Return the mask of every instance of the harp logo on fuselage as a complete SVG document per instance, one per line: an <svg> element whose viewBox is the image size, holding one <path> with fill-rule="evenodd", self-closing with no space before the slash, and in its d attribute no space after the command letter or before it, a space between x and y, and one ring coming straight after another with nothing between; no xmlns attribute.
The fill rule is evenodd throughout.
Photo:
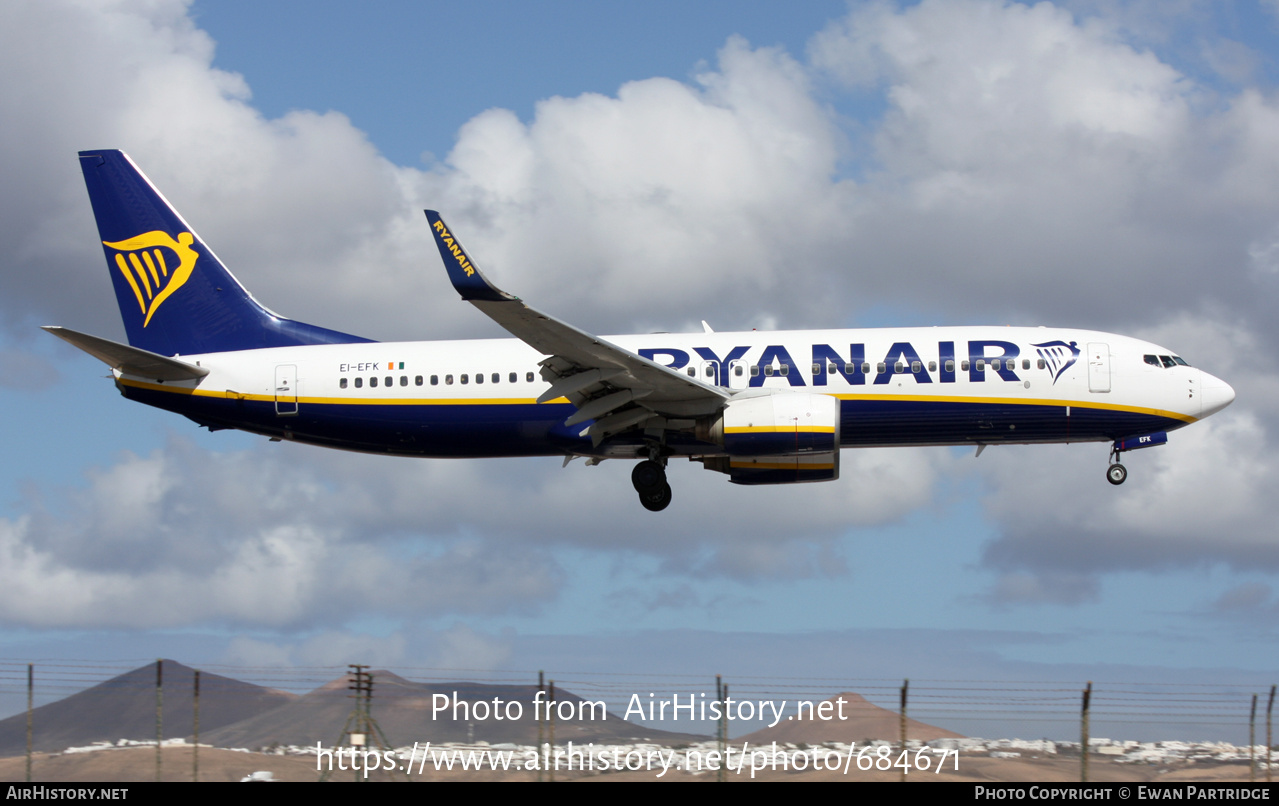
<svg viewBox="0 0 1279 806"><path fill-rule="evenodd" d="M123 241L103 242L105 246L115 251L114 262L134 294L144 319L143 327L147 326L160 305L189 279L199 255L192 247L194 236L189 232L180 232L176 239L168 233L158 230L141 234Z"/></svg>

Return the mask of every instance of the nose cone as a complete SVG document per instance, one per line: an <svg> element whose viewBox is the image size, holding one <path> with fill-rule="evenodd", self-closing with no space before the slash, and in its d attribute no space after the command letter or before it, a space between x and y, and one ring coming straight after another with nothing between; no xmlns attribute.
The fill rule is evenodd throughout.
<svg viewBox="0 0 1279 806"><path fill-rule="evenodd" d="M1201 417L1206 417L1219 411L1231 403L1235 398L1235 391L1229 384L1205 372L1201 372Z"/></svg>

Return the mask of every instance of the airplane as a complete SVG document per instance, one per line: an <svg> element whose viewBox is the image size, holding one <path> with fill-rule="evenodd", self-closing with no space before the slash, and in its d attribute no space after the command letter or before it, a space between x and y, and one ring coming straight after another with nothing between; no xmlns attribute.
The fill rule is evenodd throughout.
<svg viewBox="0 0 1279 806"><path fill-rule="evenodd" d="M661 512L673 499L666 472L669 459L685 458L744 486L838 480L841 448L894 446L970 446L979 454L990 445L1109 441L1108 482L1121 485L1129 475L1120 460L1126 451L1166 444L1169 432L1205 418L1233 402L1234 389L1165 348L1134 338L1088 330L1036 327L933 327L717 333L703 321L703 333L595 336L526 305L487 280L437 211L424 212L456 292L516 338L385 343L280 317L255 300L123 151L81 151L79 157L128 341L127 345L60 327L44 328L110 366L118 392L128 399L184 415L209 430L239 429L271 438L360 452L423 457L556 456L593 465L608 459L637 460L631 482L645 509Z"/></svg>

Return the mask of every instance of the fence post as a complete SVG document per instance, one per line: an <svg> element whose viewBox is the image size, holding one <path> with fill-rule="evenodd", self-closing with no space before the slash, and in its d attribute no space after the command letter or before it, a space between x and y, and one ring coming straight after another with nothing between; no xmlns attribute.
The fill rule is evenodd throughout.
<svg viewBox="0 0 1279 806"><path fill-rule="evenodd" d="M901 750L904 758L906 758L907 748L907 705L909 682L909 678L905 679L900 691L900 738ZM908 763L904 763L902 767L901 780L904 783L907 779L907 775Z"/></svg>
<svg viewBox="0 0 1279 806"><path fill-rule="evenodd" d="M1092 682L1088 681L1082 700L1081 727L1081 782L1086 783L1088 779L1089 736L1090 730L1090 702L1092 690Z"/></svg>
<svg viewBox="0 0 1279 806"><path fill-rule="evenodd" d="M1270 691L1266 715L1266 756L1267 764L1266 779L1268 783L1271 782L1271 758L1272 736L1271 728L1272 724L1271 719L1276 692L1276 685L1272 685Z"/></svg>
<svg viewBox="0 0 1279 806"><path fill-rule="evenodd" d="M726 756L725 752L727 739L726 732L724 701L726 697L726 686L722 683L722 675L716 675L716 697L720 707L720 717L717 721L717 743L720 761L717 771L717 782L726 782L725 760Z"/></svg>
<svg viewBox="0 0 1279 806"><path fill-rule="evenodd" d="M27 713L26 736L26 782L30 783L32 779L33 726L33 664L28 664L27 689Z"/></svg>
<svg viewBox="0 0 1279 806"><path fill-rule="evenodd" d="M552 760L555 755L555 713L548 708L548 717L549 733L550 753ZM549 680L549 698L552 703L555 699L555 685L553 680ZM548 763L548 780L553 783L555 779L554 769L551 765L553 761Z"/></svg>
<svg viewBox="0 0 1279 806"><path fill-rule="evenodd" d="M156 782L161 781L162 769L161 744L162 740L162 659L157 659L156 690Z"/></svg>
<svg viewBox="0 0 1279 806"><path fill-rule="evenodd" d="M1249 726L1249 782L1255 782L1256 765L1255 752L1255 721L1257 705L1257 696L1254 692L1251 699Z"/></svg>
<svg viewBox="0 0 1279 806"><path fill-rule="evenodd" d="M194 711L193 726L194 737L193 752L193 781L198 781L198 762L199 740L199 706L200 684L200 671L195 669L193 683L193 707Z"/></svg>
<svg viewBox="0 0 1279 806"><path fill-rule="evenodd" d="M545 687L544 670L539 670L538 679L538 693L542 695L535 698L535 715L537 719L537 740L538 756L544 756L544 741L545 737L543 716L541 710L541 701L545 700ZM545 781L545 765L539 761L536 781L541 782Z"/></svg>

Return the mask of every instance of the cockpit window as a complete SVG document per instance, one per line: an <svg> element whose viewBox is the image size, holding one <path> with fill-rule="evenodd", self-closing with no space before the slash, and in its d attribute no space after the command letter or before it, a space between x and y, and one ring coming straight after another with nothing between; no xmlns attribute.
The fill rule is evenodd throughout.
<svg viewBox="0 0 1279 806"><path fill-rule="evenodd" d="M1184 359L1178 356L1160 355L1144 355L1143 359L1145 363L1156 367L1167 368L1172 368L1176 366L1190 366Z"/></svg>

